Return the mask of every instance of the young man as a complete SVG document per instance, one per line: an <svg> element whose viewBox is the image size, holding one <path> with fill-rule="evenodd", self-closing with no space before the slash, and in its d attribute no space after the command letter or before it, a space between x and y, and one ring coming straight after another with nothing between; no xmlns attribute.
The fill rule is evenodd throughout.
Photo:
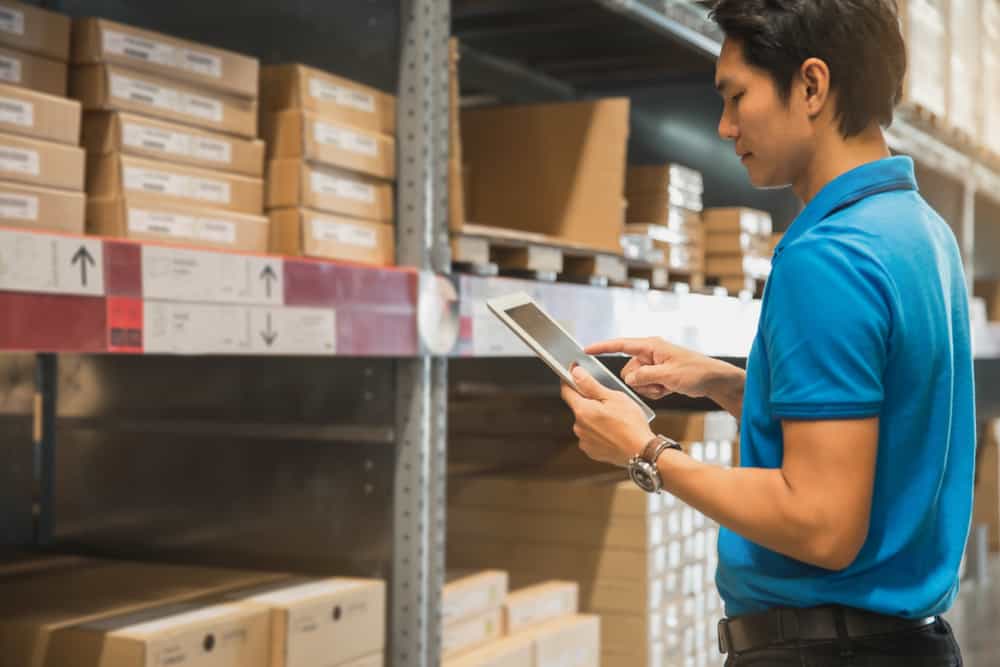
<svg viewBox="0 0 1000 667"><path fill-rule="evenodd" d="M741 468L724 469L695 462L651 432L637 408L622 394L604 389L579 368L574 375L581 393L564 386L563 397L575 413L580 446L592 458L629 467L632 478L651 491L659 486L720 523L718 585L728 616L720 625L720 648L729 655L727 665L958 665L961 655L948 625L938 617L951 606L958 588L957 574L970 522L975 441L974 391L967 293L957 244L948 226L919 196L910 158L890 156L881 128L891 123L906 65L894 0L720 0L712 14L727 36L717 65L716 84L725 102L718 132L732 142L756 187L790 186L807 205L778 245L746 371L655 339L613 341L592 346L588 352L631 354L623 378L646 397L657 399L670 392L709 397L741 420Z"/></svg>

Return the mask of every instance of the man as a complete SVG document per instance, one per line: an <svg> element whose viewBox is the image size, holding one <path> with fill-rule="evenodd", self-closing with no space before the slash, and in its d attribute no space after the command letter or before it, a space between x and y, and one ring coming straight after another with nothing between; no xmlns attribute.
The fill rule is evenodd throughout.
<svg viewBox="0 0 1000 667"><path fill-rule="evenodd" d="M717 65L716 84L725 102L719 134L732 141L755 187L791 186L806 205L777 247L746 372L657 339L608 341L588 349L591 354L624 353L633 356L622 372L626 383L653 400L671 392L708 397L741 420L741 468L724 469L695 462L651 432L636 406L622 394L606 390L579 368L573 371L580 393L564 386L562 395L577 416L574 430L585 453L596 459L629 467L633 478L650 488L661 487L721 524L717 584L727 609L718 635L729 665L957 665L962 660L950 628L939 616L951 606L958 588L957 574L970 522L975 441L974 391L966 285L954 235L918 194L911 159L891 156L882 133L899 101L906 56L893 0L720 0L712 15L727 36Z"/></svg>

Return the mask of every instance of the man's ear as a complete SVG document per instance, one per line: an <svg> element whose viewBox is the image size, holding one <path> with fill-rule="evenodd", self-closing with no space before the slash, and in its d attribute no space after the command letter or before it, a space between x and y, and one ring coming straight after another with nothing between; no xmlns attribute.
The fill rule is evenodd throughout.
<svg viewBox="0 0 1000 667"><path fill-rule="evenodd" d="M811 118L819 115L826 105L830 95L830 73L829 68L825 62L818 58L810 58L802 63L799 74L801 81L805 107Z"/></svg>

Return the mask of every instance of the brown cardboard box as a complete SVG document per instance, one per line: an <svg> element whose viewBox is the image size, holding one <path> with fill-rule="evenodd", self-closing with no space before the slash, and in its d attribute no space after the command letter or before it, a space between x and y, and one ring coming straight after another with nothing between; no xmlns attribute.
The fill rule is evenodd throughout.
<svg viewBox="0 0 1000 667"><path fill-rule="evenodd" d="M19 136L0 134L0 179L9 181L77 191L83 191L84 167L84 152L81 148Z"/></svg>
<svg viewBox="0 0 1000 667"><path fill-rule="evenodd" d="M87 199L87 233L143 240L160 241L262 253L267 252L269 223L266 217L187 206L175 203L161 196L132 194L124 198Z"/></svg>
<svg viewBox="0 0 1000 667"><path fill-rule="evenodd" d="M473 573L463 572L453 572L449 574L448 581L444 587L442 599L442 623L446 626L500 608L507 594L508 588L508 573L497 570L488 570Z"/></svg>
<svg viewBox="0 0 1000 667"><path fill-rule="evenodd" d="M31 229L57 231L75 234L82 234L84 230L85 197L82 192L75 192L30 186L5 182L0 182L0 225Z"/></svg>
<svg viewBox="0 0 1000 667"><path fill-rule="evenodd" d="M569 664L575 667L601 667L601 618L593 615L578 615L567 618L552 621L536 629L528 631L535 643L534 667L558 667Z"/></svg>
<svg viewBox="0 0 1000 667"><path fill-rule="evenodd" d="M270 667L310 667L321 664L338 665L364 658L372 659L385 649L386 583L380 580L333 578L320 580L284 582L265 585L255 590L241 591L230 596L236 603L269 609L271 624L271 640Z"/></svg>
<svg viewBox="0 0 1000 667"><path fill-rule="evenodd" d="M183 664L190 667L267 667L269 642L268 612L237 605L221 605L205 606L191 602L125 614L88 622L56 631L49 644L47 664L79 667L146 667L151 664Z"/></svg>
<svg viewBox="0 0 1000 667"><path fill-rule="evenodd" d="M58 96L65 96L67 88L67 75L68 69L66 64L35 55L0 47L0 82L12 84Z"/></svg>
<svg viewBox="0 0 1000 667"><path fill-rule="evenodd" d="M392 222L394 213L393 188L389 182L374 179L342 169L312 163L299 159L281 159L268 162L266 208L284 208L300 206L322 211L384 222Z"/></svg>
<svg viewBox="0 0 1000 667"><path fill-rule="evenodd" d="M27 136L38 139L77 146L80 138L81 110L79 102L11 85L0 84L0 132Z"/></svg>
<svg viewBox="0 0 1000 667"><path fill-rule="evenodd" d="M386 179L394 179L396 174L395 153L395 142L391 137L351 127L338 122L326 121L323 116L298 110L263 114L262 136L268 145L268 153L271 158L303 158L330 166L339 167Z"/></svg>
<svg viewBox="0 0 1000 667"><path fill-rule="evenodd" d="M0 3L0 44L46 57L65 63L68 59L70 44L70 20L68 16L23 3L6 0Z"/></svg>
<svg viewBox="0 0 1000 667"><path fill-rule="evenodd" d="M385 658L384 653L377 653L357 659L336 667L384 667L385 663Z"/></svg>
<svg viewBox="0 0 1000 667"><path fill-rule="evenodd" d="M984 525L988 526L990 550L994 552L1000 551L1000 455L997 450L1000 445L1000 421L994 420L986 424L984 437L977 453L973 525Z"/></svg>
<svg viewBox="0 0 1000 667"><path fill-rule="evenodd" d="M535 645L533 638L526 636L511 636L499 640L451 659L444 661L443 667L533 667L534 663Z"/></svg>
<svg viewBox="0 0 1000 667"><path fill-rule="evenodd" d="M383 266L395 265L395 227L389 224L316 212L302 207L270 210L271 230L269 248L272 253L294 256L307 256Z"/></svg>
<svg viewBox="0 0 1000 667"><path fill-rule="evenodd" d="M219 93L207 92L195 86L174 81L147 73L127 69L112 65L103 64L74 67L70 82L71 95L82 101L84 110L112 110L129 111L217 131L227 132L248 138L255 138L257 133L257 101Z"/></svg>
<svg viewBox="0 0 1000 667"><path fill-rule="evenodd" d="M732 257L726 256L715 256L709 255L706 259L706 271L710 276L727 277L741 277L764 278L770 273L770 258L753 257L748 255Z"/></svg>
<svg viewBox="0 0 1000 667"><path fill-rule="evenodd" d="M671 188L691 193L699 194L703 192L703 180L701 172L676 164L629 166L626 175L626 194L638 194L643 193L650 194L667 192Z"/></svg>
<svg viewBox="0 0 1000 667"><path fill-rule="evenodd" d="M772 223L770 215L765 212L747 208L712 208L703 211L702 218L705 231L709 234L720 233L745 232L753 235L766 236L772 234Z"/></svg>
<svg viewBox="0 0 1000 667"><path fill-rule="evenodd" d="M713 441L718 442L735 440L738 435L738 423L732 416L725 412L720 411L712 412L666 411L657 411L656 416L650 427L657 432L662 433L682 443L693 442L703 442Z"/></svg>
<svg viewBox="0 0 1000 667"><path fill-rule="evenodd" d="M392 95L336 75L300 64L265 65L261 71L261 108L267 111L298 109L316 113L325 120L342 123L376 133L394 135L396 131L396 98Z"/></svg>
<svg viewBox="0 0 1000 667"><path fill-rule="evenodd" d="M552 581L516 590L509 594L504 604L504 630L506 634L512 634L547 621L577 613L578 609L579 586L576 582L566 581Z"/></svg>
<svg viewBox="0 0 1000 667"><path fill-rule="evenodd" d="M73 28L73 63L79 65L110 63L168 78L189 82L197 86L245 98L256 98L258 94L259 65L257 59L228 51L115 22L96 18L83 18L75 20Z"/></svg>
<svg viewBox="0 0 1000 667"><path fill-rule="evenodd" d="M732 256L747 255L770 258L772 252L771 237L755 235L744 232L725 232L707 234L705 241L706 253L710 256Z"/></svg>
<svg viewBox="0 0 1000 667"><path fill-rule="evenodd" d="M94 154L88 155L87 192L89 196L107 198L129 196L134 193L145 193L163 196L165 200L171 200L183 204L258 215L263 212L263 180L225 172L204 170L192 167L125 155L115 152L104 155Z"/></svg>
<svg viewBox="0 0 1000 667"><path fill-rule="evenodd" d="M444 626L442 642L442 658L446 660L499 639L502 634L502 611L498 608L492 611L470 618L463 619Z"/></svg>
<svg viewBox="0 0 1000 667"><path fill-rule="evenodd" d="M263 177L265 144L256 138L251 140L200 130L186 126L122 112L91 111L85 114L83 120L83 143L89 153L104 154L119 151L127 154L207 168L234 172L255 177Z"/></svg>
<svg viewBox="0 0 1000 667"><path fill-rule="evenodd" d="M593 101L464 110L461 115L463 160L471 164L466 194L467 218L481 224L545 234L576 244L617 254L621 253L620 238L623 228L623 193L629 109L629 99L605 99Z"/></svg>
<svg viewBox="0 0 1000 667"><path fill-rule="evenodd" d="M1000 321L1000 280L993 280L981 279L975 281L974 288L974 293L976 297L984 299L987 309L988 317L990 321Z"/></svg>
<svg viewBox="0 0 1000 667"><path fill-rule="evenodd" d="M946 115L950 56L947 29L948 16L946 3L929 0L900 0L898 4L900 21L907 50L907 74L904 84L904 100L919 106L943 119Z"/></svg>

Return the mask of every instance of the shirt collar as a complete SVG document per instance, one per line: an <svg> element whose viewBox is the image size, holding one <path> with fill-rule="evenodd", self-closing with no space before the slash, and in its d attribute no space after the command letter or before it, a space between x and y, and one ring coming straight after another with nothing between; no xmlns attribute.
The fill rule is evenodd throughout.
<svg viewBox="0 0 1000 667"><path fill-rule="evenodd" d="M824 186L794 220L775 250L775 257L789 244L834 213L870 196L893 190L917 190L917 186L912 158L904 156L897 156L882 159L862 165L839 176Z"/></svg>

